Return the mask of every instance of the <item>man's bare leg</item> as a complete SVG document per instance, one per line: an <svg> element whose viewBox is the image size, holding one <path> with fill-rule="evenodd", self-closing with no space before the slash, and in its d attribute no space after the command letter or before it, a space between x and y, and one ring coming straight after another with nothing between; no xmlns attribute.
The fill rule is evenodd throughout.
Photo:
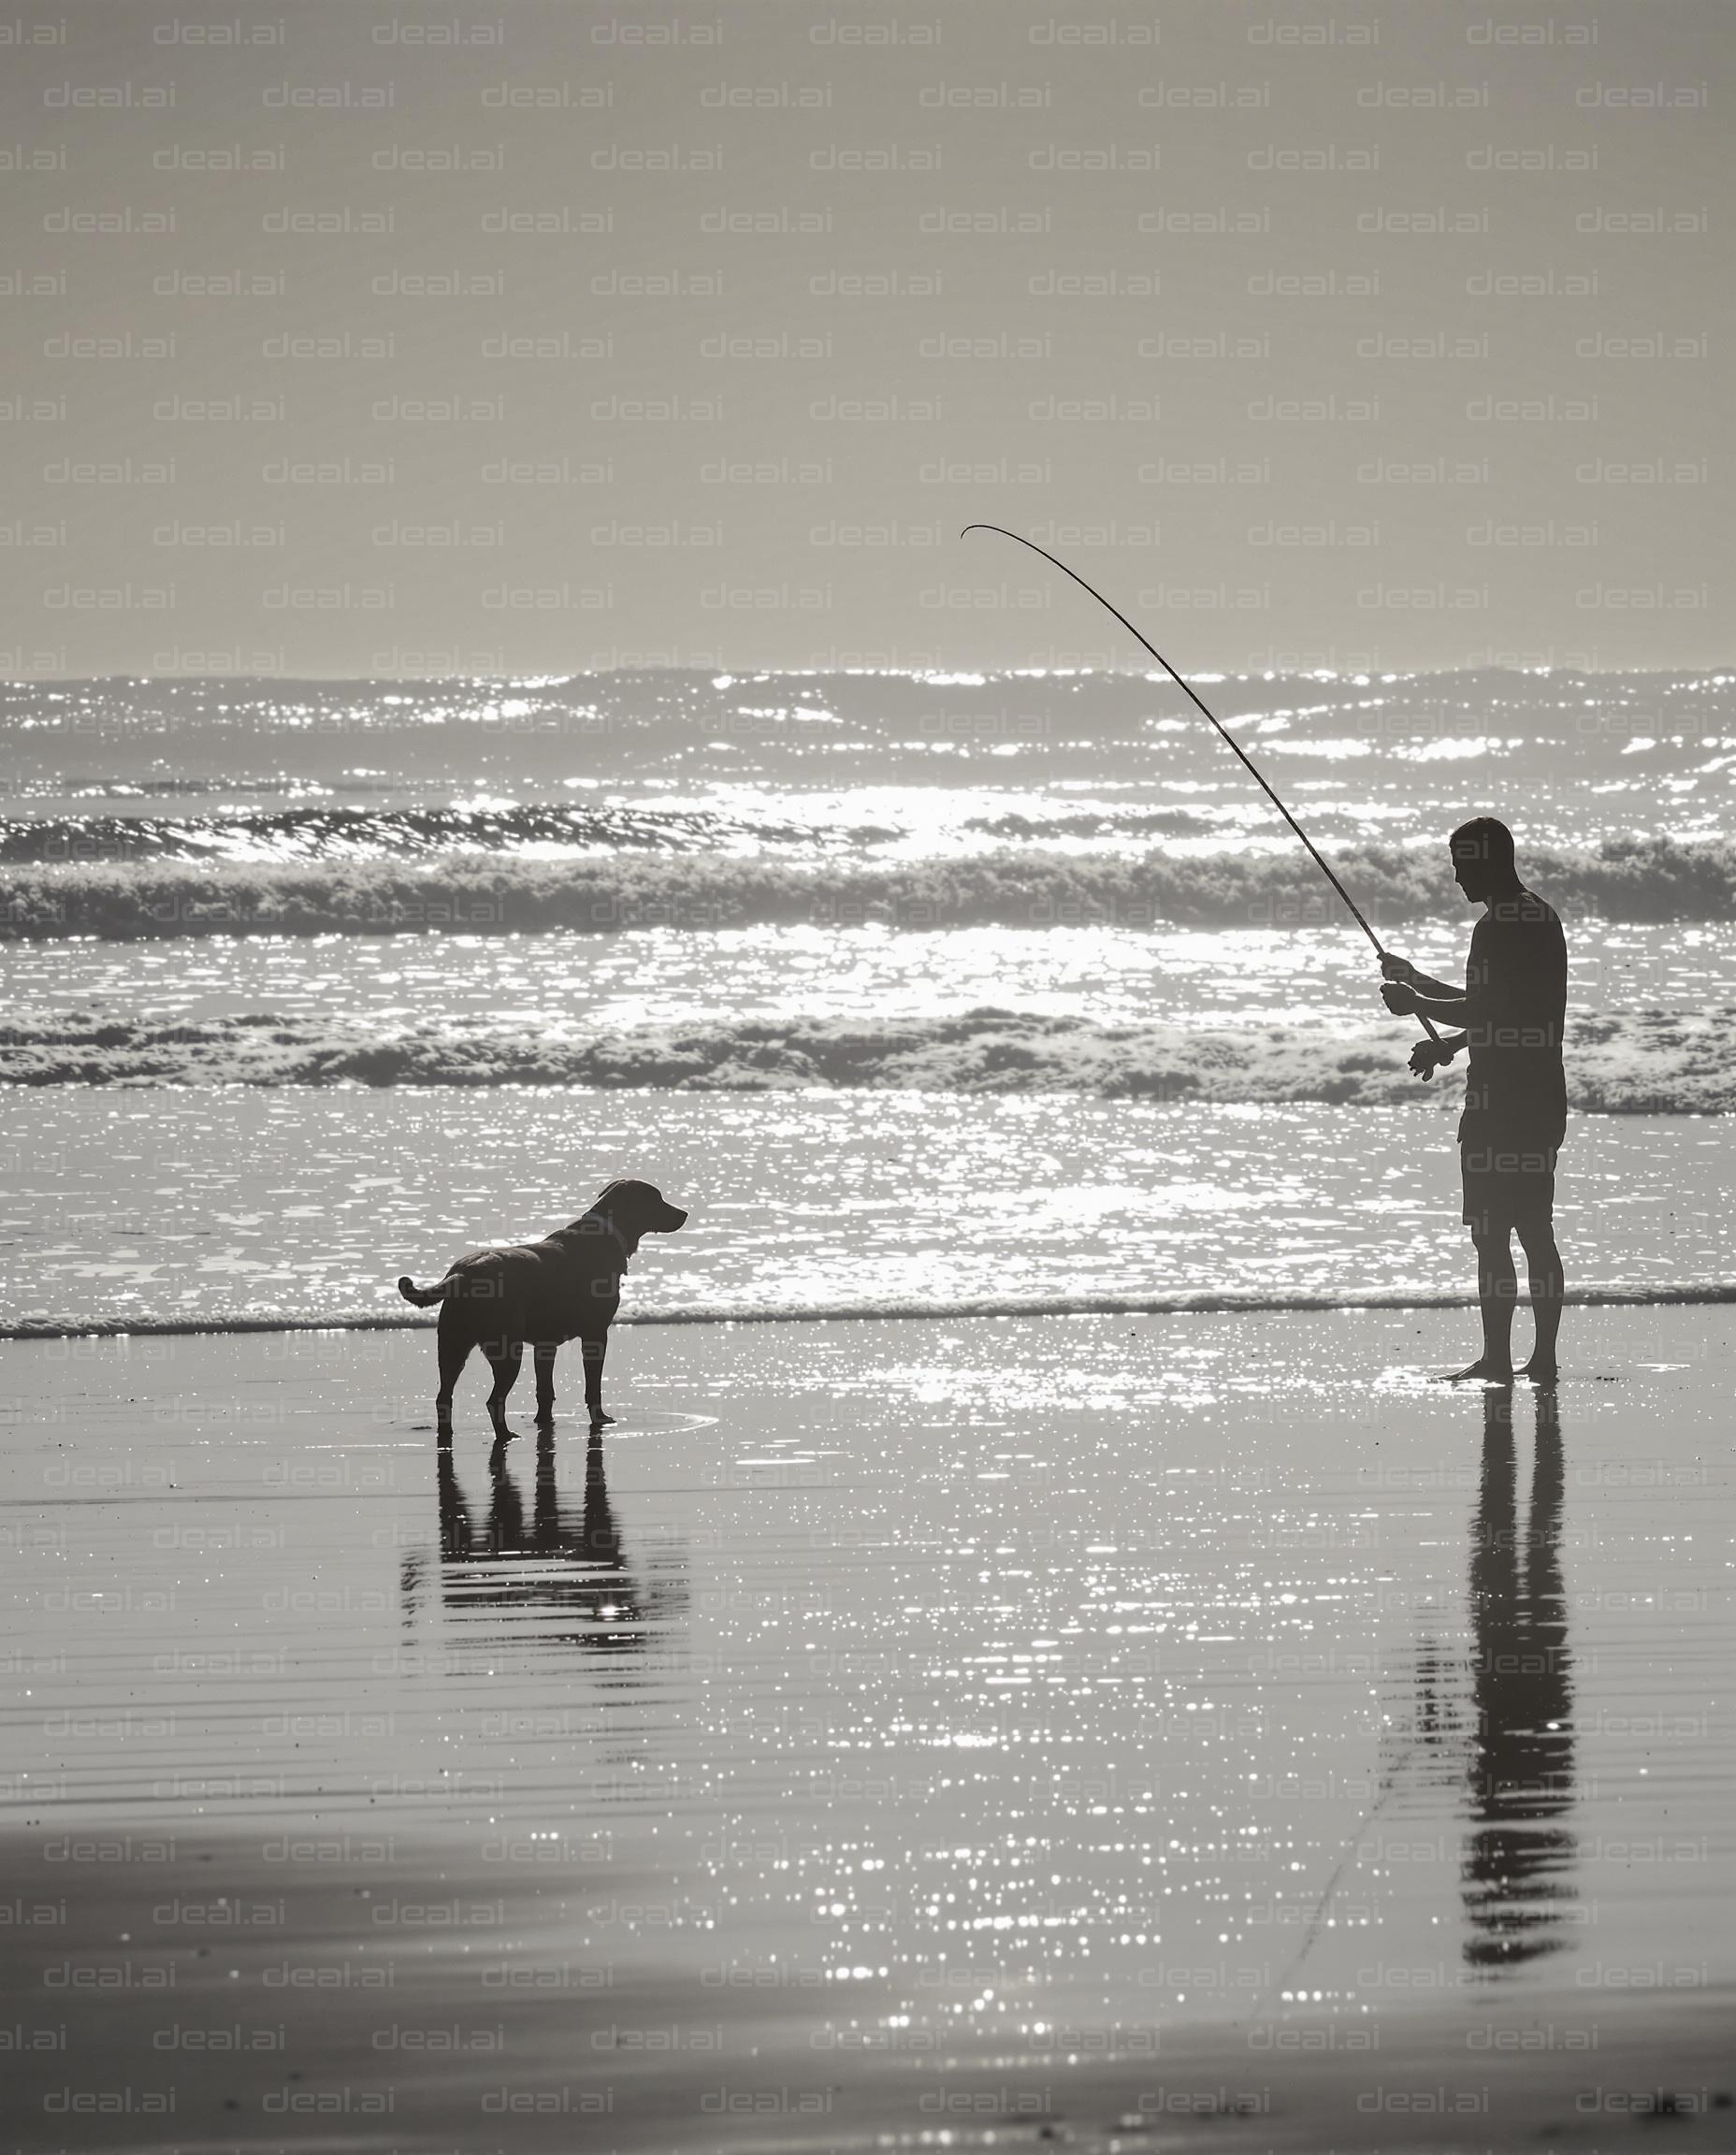
<svg viewBox="0 0 1736 2155"><path fill-rule="evenodd" d="M1561 1318L1564 1286L1562 1260L1554 1234L1552 1222L1546 1220L1519 1226L1518 1233L1526 1256L1530 1293L1536 1328L1533 1357L1517 1373L1538 1382L1554 1382L1558 1375L1556 1345Z"/></svg>
<svg viewBox="0 0 1736 2155"><path fill-rule="evenodd" d="M1452 1382L1481 1381L1510 1383L1513 1376L1511 1340L1517 1292L1517 1276L1507 1229L1496 1235L1472 1237L1478 1259L1478 1288L1484 1350L1479 1359L1466 1368L1442 1375L1438 1381Z"/></svg>

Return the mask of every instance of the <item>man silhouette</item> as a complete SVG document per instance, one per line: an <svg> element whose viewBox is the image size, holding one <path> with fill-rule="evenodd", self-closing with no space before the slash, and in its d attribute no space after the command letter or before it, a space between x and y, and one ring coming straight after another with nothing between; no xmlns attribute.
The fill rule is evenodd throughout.
<svg viewBox="0 0 1736 2155"><path fill-rule="evenodd" d="M1465 1027L1459 1037L1418 1042L1410 1067L1424 1078L1468 1044L1469 1057L1464 1112L1458 1129L1464 1197L1463 1215L1476 1248L1483 1347L1479 1359L1443 1381L1510 1381L1513 1374L1511 1339L1518 1287L1510 1239L1515 1230L1526 1252L1536 1330L1532 1358L1519 1373L1541 1384L1555 1381L1563 1290L1562 1266L1553 1227L1555 1163L1567 1121L1562 1051L1568 967L1559 918L1517 876L1512 833L1495 817L1478 817L1456 830L1450 840L1455 879L1467 898L1486 907L1472 934L1463 991L1424 976L1401 957L1382 956L1383 997L1389 1011L1425 1016L1441 1027Z"/></svg>

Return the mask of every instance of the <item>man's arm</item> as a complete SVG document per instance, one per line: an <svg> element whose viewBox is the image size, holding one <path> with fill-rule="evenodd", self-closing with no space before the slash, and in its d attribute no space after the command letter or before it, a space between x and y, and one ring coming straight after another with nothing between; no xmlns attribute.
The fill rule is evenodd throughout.
<svg viewBox="0 0 1736 2155"><path fill-rule="evenodd" d="M1424 1018L1435 1028L1468 1027L1473 1020L1472 998L1467 991L1421 974L1410 962L1390 953L1382 953L1382 997L1389 1010L1397 1015L1414 1014ZM1408 1065L1415 1076L1427 1080L1436 1069L1449 1063L1468 1043L1465 1030L1416 1042Z"/></svg>
<svg viewBox="0 0 1736 2155"><path fill-rule="evenodd" d="M1388 980L1382 984L1381 993L1388 1010L1396 1015L1415 1015L1427 1019L1438 1026L1467 1028L1478 1022L1475 1000L1462 991L1443 990L1439 995L1424 995L1409 983ZM1441 984L1430 982L1428 986L1438 989Z"/></svg>
<svg viewBox="0 0 1736 2155"><path fill-rule="evenodd" d="M1465 993L1462 988L1447 984L1423 974L1408 961L1392 953L1382 953L1382 969L1384 979L1410 987L1419 995L1450 1002L1460 997Z"/></svg>
<svg viewBox="0 0 1736 2155"><path fill-rule="evenodd" d="M1462 991L1451 991L1439 996L1422 995L1410 989L1405 1003L1395 1005L1388 991L1388 1007L1397 1014L1413 1014L1428 1020L1439 1027L1468 1028L1475 1022L1474 1005L1471 999ZM1398 992L1405 996L1408 991L1400 988Z"/></svg>

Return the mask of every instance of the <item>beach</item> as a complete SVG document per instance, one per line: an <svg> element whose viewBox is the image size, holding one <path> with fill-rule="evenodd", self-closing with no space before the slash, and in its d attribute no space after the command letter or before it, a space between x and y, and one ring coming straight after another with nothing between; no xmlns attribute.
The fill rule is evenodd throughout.
<svg viewBox="0 0 1736 2155"><path fill-rule="evenodd" d="M1054 2144L1092 2155L1510 2155L1736 2144L1731 1397L1736 1379L1736 748L1721 332L1729 7L1121 8L307 5L210 9L103 0L0 18L7 375L0 393L0 2155L979 2155Z"/></svg>
<svg viewBox="0 0 1736 2155"><path fill-rule="evenodd" d="M611 1429L587 1439L569 1372L551 1439L528 1425L493 1462L473 1369L449 1456L434 1441L427 1334L324 1332L9 1341L5 1514L14 1551L6 1876L15 2146L807 2148L1073 2138L1084 2146L1493 2147L1549 2131L1565 2146L1624 2147L1656 2131L1657 2105L1717 2146L1731 1977L1728 1724L1730 1318L1722 1310L1643 1306L1569 1311L1558 1394L1433 1386L1467 1341L1468 1311L1389 1309L623 1325L610 1353Z"/></svg>
<svg viewBox="0 0 1736 2155"><path fill-rule="evenodd" d="M1475 1337L1454 1146L1463 1063L1419 1087L1361 938L1215 745L1140 676L643 673L545 682L13 685L0 708L17 759L0 840L4 1492L14 1597L1 1890L17 2148L800 2151L889 2147L1623 2148L1672 2129L1717 2146L1729 1997L1729 1668L1730 1013L1736 1003L1723 674L1230 678L1210 688L1232 726L1290 781L1389 944L1450 975L1470 920L1439 860L1468 790L1534 803L1521 842L1569 926L1570 1114L1556 1205L1571 1296L1558 1392L1442 1389ZM432 1327L396 1293L470 1248L548 1232L625 1172L691 1213L633 1257L605 1381L615 1425L588 1439L569 1350L556 1426L493 1449L473 1365L448 1452L436 1443Z"/></svg>

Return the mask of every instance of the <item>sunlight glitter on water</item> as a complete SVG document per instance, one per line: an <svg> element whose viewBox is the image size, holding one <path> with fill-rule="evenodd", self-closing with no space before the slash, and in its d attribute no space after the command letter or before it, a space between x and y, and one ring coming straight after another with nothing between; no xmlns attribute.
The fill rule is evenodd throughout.
<svg viewBox="0 0 1736 2155"><path fill-rule="evenodd" d="M542 1037L729 1017L875 1019L959 1013L983 1005L1121 1022L1313 1024L1362 1032L1402 1062L1404 1031L1380 1010L1377 970L1361 935L1311 929L1154 930L1058 923L1046 928L968 927L945 930L767 925L716 931L655 928L603 935L228 937L139 945L94 942L0 946L0 981L15 1020L67 1010L94 1010L162 1024L267 1010L301 1018L329 1010L364 1022L438 1018L446 1022L534 1028ZM1654 1005L1689 1009L1736 1002L1736 924L1595 922L1574 922L1571 977L1575 1009L1605 1017ZM1451 978L1462 971L1468 921L1450 919L1410 929L1401 945L1424 969Z"/></svg>
<svg viewBox="0 0 1736 2155"><path fill-rule="evenodd" d="M629 1280L629 1313L908 1308L1231 1294L1330 1298L1378 1292L1467 1292L1452 1102L1375 1112L1320 1106L1176 1106L1065 1094L780 1093L772 1118L760 1095L514 1089L506 1116L498 1092L42 1089L15 1094L8 1113L0 1249L0 1322L126 1323L274 1318L321 1322L403 1312L393 1283L400 1271L434 1278L461 1249L534 1237L576 1215L615 1172L638 1171L693 1212L680 1237L646 1243ZM1574 1116L1561 1171L1559 1213L1572 1283L1639 1287L1725 1282L1733 1273L1722 1187L1736 1178L1736 1126L1721 1119Z"/></svg>

